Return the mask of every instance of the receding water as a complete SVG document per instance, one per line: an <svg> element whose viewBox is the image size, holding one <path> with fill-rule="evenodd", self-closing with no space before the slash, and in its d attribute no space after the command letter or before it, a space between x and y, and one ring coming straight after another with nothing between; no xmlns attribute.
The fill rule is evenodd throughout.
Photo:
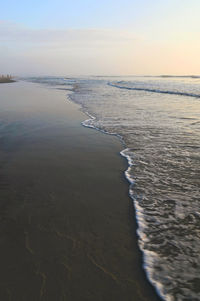
<svg viewBox="0 0 200 301"><path fill-rule="evenodd" d="M109 133L117 134L122 138L125 146L121 154L128 159L129 165L126 176L130 183L130 193L137 213L139 245L144 255L144 267L148 277L164 300L176 301L200 300L200 212L200 77L140 77L116 78L91 77L89 78L53 78L33 79L31 80L62 86L63 89L74 89L70 99L80 104L85 112L94 117L84 122L84 125L94 127Z"/></svg>

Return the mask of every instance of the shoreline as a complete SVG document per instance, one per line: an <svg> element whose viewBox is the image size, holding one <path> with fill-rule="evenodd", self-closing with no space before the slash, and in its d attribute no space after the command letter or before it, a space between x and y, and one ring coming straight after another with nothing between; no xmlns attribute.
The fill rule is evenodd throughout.
<svg viewBox="0 0 200 301"><path fill-rule="evenodd" d="M103 135L100 131L92 131L81 125L86 115L80 111L80 106L68 100L65 91L60 91L39 85L21 82L11 87L1 86L2 99L0 103L2 109L0 116L2 120L3 127L0 134L4 139L0 150L5 159L1 171L5 184L0 190L0 196L6 200L1 218L1 234L2 238L0 256L1 271L0 276L0 297L5 301L9 300L8 291L15 301L28 300L44 300L52 301L61 299L77 301L86 300L131 300L148 300L155 301L160 300L156 295L155 290L147 280L141 265L142 261L142 254L137 245L136 222L133 214L134 210L131 199L128 195L128 184L123 175L128 162L118 155L121 149L121 142L114 136Z"/></svg>
<svg viewBox="0 0 200 301"><path fill-rule="evenodd" d="M116 133L109 132L105 130L99 128L92 124L97 118L89 113L89 112L84 110L84 109L80 104L75 102L71 99L70 94L68 96L71 101L79 106L82 113L83 112L86 116L90 117L80 123L87 128L94 129L94 130L102 132L104 134L114 136L118 138L121 143L125 148L119 152L120 156L126 159L127 163L127 168L123 173L124 177L129 184L129 187L128 192L129 196L132 201L133 210L133 214L132 218L135 220L136 226L136 234L138 241L138 249L140 250L142 259L141 264L142 268L144 271L146 279L153 288L160 299L158 300L164 300L164 297L159 289L160 284L154 282L151 276L151 273L146 266L148 267L147 258L148 256L142 248L140 248L139 243L140 233L139 235L140 229L140 224L139 219L136 212L139 211L139 206L136 201L132 192L131 192L134 185L134 178L131 177L129 172L130 168L134 165L133 161L130 156L125 153L129 151L129 149L126 145L122 136ZM72 90L73 93L75 93L75 90Z"/></svg>

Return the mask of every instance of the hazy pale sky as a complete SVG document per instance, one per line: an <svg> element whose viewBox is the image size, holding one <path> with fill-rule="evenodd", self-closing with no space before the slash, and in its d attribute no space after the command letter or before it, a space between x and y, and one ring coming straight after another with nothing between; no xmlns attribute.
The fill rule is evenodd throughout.
<svg viewBox="0 0 200 301"><path fill-rule="evenodd" d="M0 0L0 73L9 73L17 75L49 75L99 75L111 75L122 74L126 75L137 74L200 74L200 0L106 0L97 1L93 0L76 0L72 1L62 0L42 0L28 1L14 0L6 1Z"/></svg>

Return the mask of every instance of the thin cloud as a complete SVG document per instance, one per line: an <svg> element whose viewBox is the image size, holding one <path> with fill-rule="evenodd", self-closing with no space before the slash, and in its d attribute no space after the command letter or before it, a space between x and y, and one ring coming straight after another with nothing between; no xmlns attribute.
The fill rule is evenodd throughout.
<svg viewBox="0 0 200 301"><path fill-rule="evenodd" d="M3 43L22 43L26 44L29 43L33 44L54 45L61 45L59 46L68 45L75 45L79 46L83 45L100 44L106 44L129 43L138 40L131 32L108 29L68 29L64 30L44 29L33 29L20 26L19 25L3 21L0 21L0 42Z"/></svg>
<svg viewBox="0 0 200 301"><path fill-rule="evenodd" d="M0 21L0 64L2 72L23 74L24 73L43 73L55 74L64 73L66 70L72 74L76 73L81 74L87 74L91 73L96 74L105 72L106 74L116 72L133 51L134 46L141 43L140 39L131 32L124 30L102 29L95 28L91 29L34 29L25 27L21 25L4 21Z"/></svg>

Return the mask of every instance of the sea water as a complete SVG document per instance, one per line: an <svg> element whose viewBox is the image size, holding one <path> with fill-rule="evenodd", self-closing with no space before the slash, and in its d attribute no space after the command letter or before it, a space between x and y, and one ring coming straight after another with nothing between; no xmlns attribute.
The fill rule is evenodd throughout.
<svg viewBox="0 0 200 301"><path fill-rule="evenodd" d="M144 268L149 280L155 287L160 296L165 300L172 301L200 300L200 77L194 76L175 77L171 76L147 77L136 77L93 77L71 78L67 77L57 78L50 77L46 78L32 78L33 81L50 84L54 86L72 91L71 100L81 105L83 111L87 113L89 117L83 124L103 131L107 133L118 135L123 142L123 148L120 154L127 158L129 166L125 174L130 184L129 192L135 208L138 225L138 244L143 253Z"/></svg>

